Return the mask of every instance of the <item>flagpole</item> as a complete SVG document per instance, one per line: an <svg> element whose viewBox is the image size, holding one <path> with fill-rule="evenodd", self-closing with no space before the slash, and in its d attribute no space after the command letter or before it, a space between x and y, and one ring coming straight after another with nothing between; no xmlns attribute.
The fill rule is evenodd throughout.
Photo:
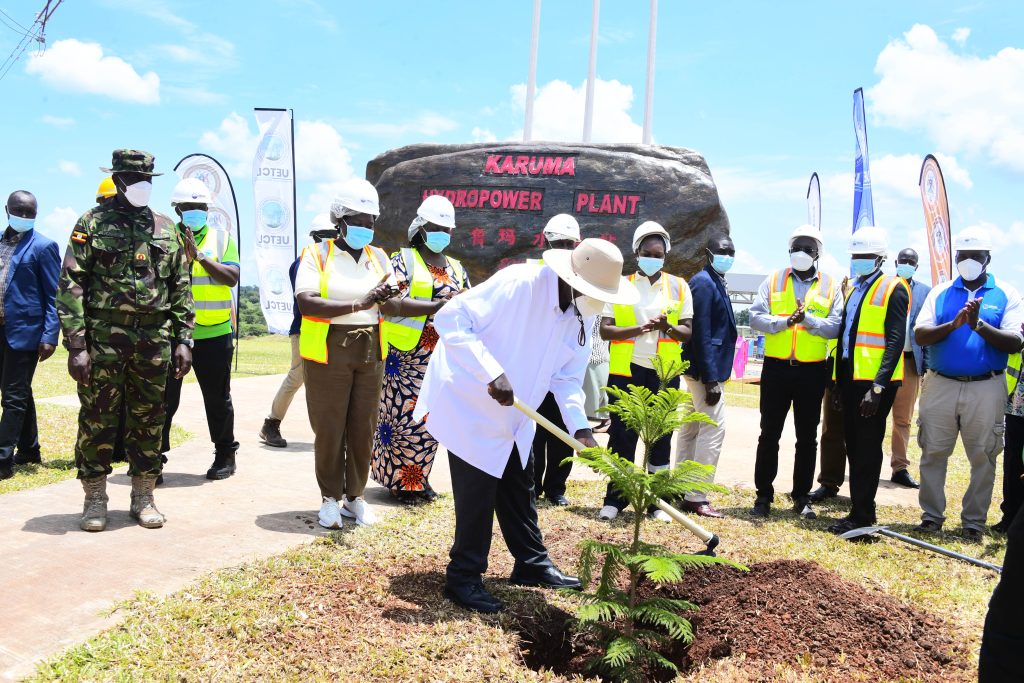
<svg viewBox="0 0 1024 683"><path fill-rule="evenodd" d="M536 76L539 36L541 0L534 0L528 77L523 135L523 142L530 142L532 138L532 133L534 106L536 87Z"/></svg>
<svg viewBox="0 0 1024 683"><path fill-rule="evenodd" d="M584 117L583 142L590 142L592 133L593 113L598 37L599 15L600 0L593 0L592 9L592 19L591 36L586 93Z"/></svg>
<svg viewBox="0 0 1024 683"><path fill-rule="evenodd" d="M654 82L655 54L657 19L657 10L658 4L657 0L650 0L649 40L648 44L646 90L645 108L642 140L643 144L651 144L652 138L653 98Z"/></svg>

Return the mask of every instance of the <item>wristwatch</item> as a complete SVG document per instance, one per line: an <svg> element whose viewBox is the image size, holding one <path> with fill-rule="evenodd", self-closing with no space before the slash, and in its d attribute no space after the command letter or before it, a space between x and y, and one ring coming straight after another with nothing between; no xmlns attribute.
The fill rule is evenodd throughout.
<svg viewBox="0 0 1024 683"><path fill-rule="evenodd" d="M194 348L194 339L188 339L186 340L176 340L175 343L177 345L184 345L190 349Z"/></svg>
<svg viewBox="0 0 1024 683"><path fill-rule="evenodd" d="M980 318L979 318L978 322L975 324L974 328L973 328L976 332L981 330L984 325L984 320Z"/></svg>
<svg viewBox="0 0 1024 683"><path fill-rule="evenodd" d="M877 384L873 384L871 390L873 394L877 396L881 394L884 390L883 386Z"/></svg>

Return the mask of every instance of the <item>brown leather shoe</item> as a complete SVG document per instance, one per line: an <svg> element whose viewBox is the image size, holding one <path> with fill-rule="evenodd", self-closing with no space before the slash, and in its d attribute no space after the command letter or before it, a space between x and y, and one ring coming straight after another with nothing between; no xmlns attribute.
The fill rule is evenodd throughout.
<svg viewBox="0 0 1024 683"><path fill-rule="evenodd" d="M719 512L707 501L696 502L692 501L684 501L683 510L697 514L698 516L714 518L724 518L723 513Z"/></svg>

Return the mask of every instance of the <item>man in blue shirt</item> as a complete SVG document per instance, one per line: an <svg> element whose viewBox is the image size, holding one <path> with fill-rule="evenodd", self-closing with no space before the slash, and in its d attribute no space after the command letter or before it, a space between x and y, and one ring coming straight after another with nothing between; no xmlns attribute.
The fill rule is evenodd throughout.
<svg viewBox="0 0 1024 683"><path fill-rule="evenodd" d="M978 543L983 536L995 478L997 456L1003 450L1003 417L1007 392L1005 373L1009 354L1019 351L1022 344L1021 325L1024 320L1024 307L1015 288L987 273L992 247L988 233L979 228L968 228L954 240L958 278L931 289L915 325L916 342L928 348L929 375L920 403L921 485L919 500L923 512L918 531L935 532L942 528L946 502L944 489L948 459L960 435L971 467L970 483L964 496L961 517L964 538Z"/></svg>

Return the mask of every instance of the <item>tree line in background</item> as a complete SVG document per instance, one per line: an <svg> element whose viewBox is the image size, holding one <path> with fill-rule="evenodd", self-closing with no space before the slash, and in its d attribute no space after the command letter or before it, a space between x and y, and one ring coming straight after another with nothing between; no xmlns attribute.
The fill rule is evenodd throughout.
<svg viewBox="0 0 1024 683"><path fill-rule="evenodd" d="M250 285L239 287L239 307L238 316L240 337L248 337L267 335L269 331L261 310L258 286Z"/></svg>

